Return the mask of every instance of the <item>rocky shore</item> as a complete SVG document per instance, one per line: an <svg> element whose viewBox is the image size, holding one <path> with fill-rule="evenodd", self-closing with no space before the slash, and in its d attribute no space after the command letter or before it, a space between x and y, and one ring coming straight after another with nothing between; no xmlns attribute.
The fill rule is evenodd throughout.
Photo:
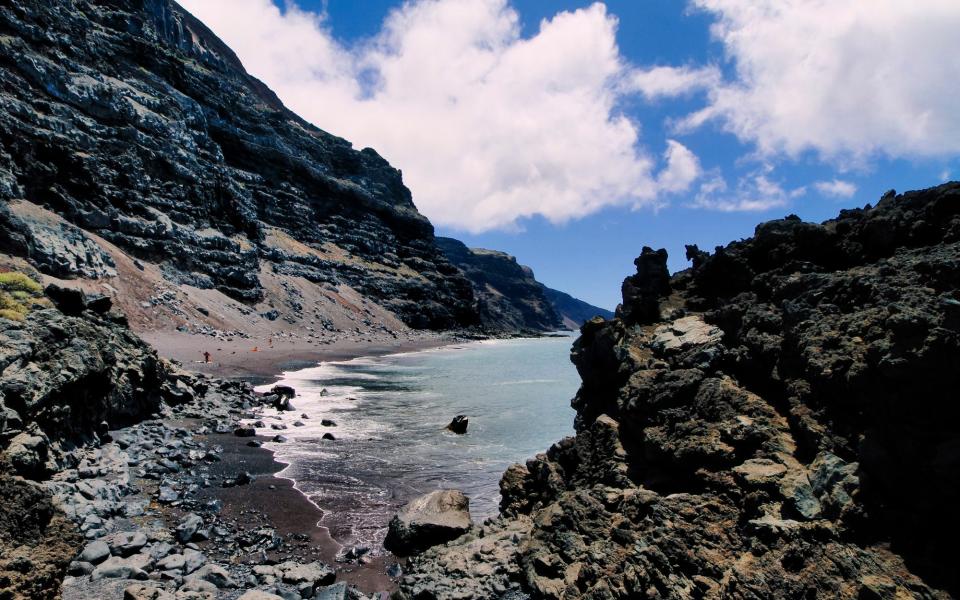
<svg viewBox="0 0 960 600"><path fill-rule="evenodd" d="M361 551L342 548L317 524L320 512L287 482L271 475L282 467L241 426L242 419L255 417L257 407L278 402L278 396L255 394L249 384L192 374L161 358L128 330L122 317L101 300L54 288L47 291L58 307L32 310L22 322L0 319L0 409L0 440L3 444L0 490L6 506L0 524L0 597L63 598L369 598L355 586L371 592L392 587L384 561L367 565Z"/></svg>
<svg viewBox="0 0 960 600"><path fill-rule="evenodd" d="M508 469L502 480L502 517L414 557L395 597L410 599L491 598L509 599L748 598L945 599L960 593L953 549L960 526L956 508L960 486L960 408L955 401L960 375L960 183L885 197L874 207L843 211L838 218L816 225L791 217L758 225L754 237L707 252L688 246L691 269L669 276L665 252L645 248L623 286L623 301L614 319L587 322L571 354L584 382L574 400L576 436L559 441L543 454Z"/></svg>

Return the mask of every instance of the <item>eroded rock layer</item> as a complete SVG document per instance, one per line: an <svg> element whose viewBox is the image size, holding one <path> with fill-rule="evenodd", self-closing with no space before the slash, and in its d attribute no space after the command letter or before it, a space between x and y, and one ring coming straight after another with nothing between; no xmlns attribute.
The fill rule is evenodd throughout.
<svg viewBox="0 0 960 600"><path fill-rule="evenodd" d="M301 277L318 284L347 284L416 327L449 328L476 323L470 284L435 248L431 223L417 211L399 173L371 149L354 150L348 142L315 128L291 113L265 85L246 73L233 52L200 23L171 0L16 0L0 5L0 250L26 257L42 272L59 278L115 276L111 259L83 233L93 233L137 258L160 265L166 277L176 283L217 290L250 304L264 298L260 272ZM9 206L23 200L52 209L76 228L33 221Z"/></svg>
<svg viewBox="0 0 960 600"><path fill-rule="evenodd" d="M960 380L960 184L950 184L928 190L884 197L876 207L848 211L821 225L791 217L758 225L754 237L707 253L688 247L693 268L667 278L665 253L646 249L637 261L638 273L624 283L624 302L614 319L587 322L571 355L584 381L574 401L577 434L503 475L502 518L415 559L400 592L406 598L946 598L960 591L954 556L960 491L960 406L956 401Z"/></svg>

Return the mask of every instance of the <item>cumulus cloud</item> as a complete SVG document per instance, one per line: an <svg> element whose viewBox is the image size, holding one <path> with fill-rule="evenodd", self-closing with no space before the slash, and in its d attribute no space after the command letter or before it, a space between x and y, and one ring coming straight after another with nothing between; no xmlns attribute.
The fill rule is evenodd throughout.
<svg viewBox="0 0 960 600"><path fill-rule="evenodd" d="M682 67L658 66L647 69L634 69L624 83L627 89L639 92L649 99L655 99L685 95L695 91L714 88L721 83L721 73L715 66L701 67Z"/></svg>
<svg viewBox="0 0 960 600"><path fill-rule="evenodd" d="M931 157L960 153L960 112L955 108L960 90L960 47L960 3L955 0L787 0L773 3L767 0L692 0L693 5L711 13L716 18L711 34L722 43L736 75L711 87L709 105L684 120L685 128L693 128L713 119L742 139L756 144L761 154L795 156L810 149L826 157L839 157L858 162L877 156L902 157Z"/></svg>
<svg viewBox="0 0 960 600"><path fill-rule="evenodd" d="M814 183L814 186L822 195L837 198L851 198L857 192L857 186L850 182L837 179L833 179L828 181L819 181Z"/></svg>
<svg viewBox="0 0 960 600"><path fill-rule="evenodd" d="M436 223L470 231L517 227L521 219L538 215L559 223L614 205L636 207L661 203L663 195L688 190L700 173L699 161L689 149L672 139L662 149L648 150L640 144L638 125L616 110L623 95L640 92L651 98L684 93L699 86L698 77L713 77L713 71L669 70L637 72L621 57L616 42L617 21L600 3L542 21L536 35L523 37L517 13L503 0L411 0L390 14L376 37L357 47L344 47L336 41L322 15L305 12L292 5L281 11L269 0L181 0L182 5L205 23L235 50L247 69L273 88L289 108L317 125L360 146L372 146L401 170L419 208Z"/></svg>
<svg viewBox="0 0 960 600"><path fill-rule="evenodd" d="M689 206L696 208L700 208L722 212L760 212L787 206L791 200L803 196L806 192L806 188L802 187L787 189L770 177L768 167L759 172L753 173L739 179L734 189L730 189L725 179L718 173L713 173L700 184L698 192Z"/></svg>

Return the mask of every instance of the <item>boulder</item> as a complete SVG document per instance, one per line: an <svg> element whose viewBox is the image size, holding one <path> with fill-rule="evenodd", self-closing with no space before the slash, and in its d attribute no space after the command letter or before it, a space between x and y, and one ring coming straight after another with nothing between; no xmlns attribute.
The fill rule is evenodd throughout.
<svg viewBox="0 0 960 600"><path fill-rule="evenodd" d="M97 540L87 544L79 556L80 561L88 562L93 564L97 564L107 559L111 554L110 548L103 540Z"/></svg>
<svg viewBox="0 0 960 600"><path fill-rule="evenodd" d="M304 564L290 561L277 565L274 570L275 576L279 577L283 583L296 587L304 598L310 598L317 587L332 584L335 579L335 572L325 564L318 562L313 562Z"/></svg>
<svg viewBox="0 0 960 600"><path fill-rule="evenodd" d="M316 590L312 600L346 600L347 596L347 587L345 583L340 582Z"/></svg>
<svg viewBox="0 0 960 600"><path fill-rule="evenodd" d="M78 315L87 307L85 294L82 290L62 287L55 284L49 284L45 289L45 293L53 302L58 309L65 314L72 315Z"/></svg>
<svg viewBox="0 0 960 600"><path fill-rule="evenodd" d="M124 532L115 535L110 543L110 550L113 555L122 556L126 557L137 553L147 544L147 538L142 532Z"/></svg>
<svg viewBox="0 0 960 600"><path fill-rule="evenodd" d="M239 596L237 600L284 600L283 597L270 593L258 590L250 590Z"/></svg>
<svg viewBox="0 0 960 600"><path fill-rule="evenodd" d="M220 566L215 564L206 564L189 576L188 582L202 581L207 582L219 588L230 588L237 586L227 570Z"/></svg>
<svg viewBox="0 0 960 600"><path fill-rule="evenodd" d="M289 386L283 385L276 385L271 389L271 393L278 396L282 398L291 399L295 397L296 395L295 389Z"/></svg>
<svg viewBox="0 0 960 600"><path fill-rule="evenodd" d="M130 559L114 556L107 559L95 568L90 578L94 581L107 578L114 579L147 579L147 573L136 565Z"/></svg>
<svg viewBox="0 0 960 600"><path fill-rule="evenodd" d="M175 600L175 595L163 589L143 584L134 584L126 587L124 590L123 600Z"/></svg>
<svg viewBox="0 0 960 600"><path fill-rule="evenodd" d="M42 477L46 470L45 464L48 453L48 445L45 436L22 433L12 439L6 451L7 458L18 474L28 478L37 478Z"/></svg>
<svg viewBox="0 0 960 600"><path fill-rule="evenodd" d="M437 490L410 501L391 519L384 547L400 557L422 551L430 547L448 542L466 533L472 525L469 509L469 500L460 490Z"/></svg>
<svg viewBox="0 0 960 600"><path fill-rule="evenodd" d="M467 417L463 415L456 415L447 427L448 430L454 433L459 434L464 434L466 433L469 421Z"/></svg>
<svg viewBox="0 0 960 600"><path fill-rule="evenodd" d="M239 427L234 430L234 435L238 437L254 437L256 434L256 429L252 427Z"/></svg>
<svg viewBox="0 0 960 600"><path fill-rule="evenodd" d="M191 541L203 524L203 519L199 516L193 513L188 513L181 521L176 528L176 534L177 538L180 542L185 544Z"/></svg>

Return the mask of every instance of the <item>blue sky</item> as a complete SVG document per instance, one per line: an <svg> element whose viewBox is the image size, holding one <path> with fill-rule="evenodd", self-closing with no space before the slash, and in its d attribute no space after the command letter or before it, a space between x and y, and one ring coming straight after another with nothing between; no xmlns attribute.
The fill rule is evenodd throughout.
<svg viewBox="0 0 960 600"><path fill-rule="evenodd" d="M512 253L546 284L608 309L618 304L620 284L642 246L666 247L672 270L685 268L684 245L694 243L705 249L750 235L757 223L792 213L814 222L832 217L841 209L873 203L888 189L902 191L936 185L959 174L960 118L943 97L952 91L942 79L958 79L957 50L951 28L960 23L959 3L925 0L906 6L894 1L834 3L812 0L791 11L757 11L754 0L610 0L601 8L590 2L538 0L419 0L405 7L393 0L299 0L268 16L262 0L213 0L188 0L183 3L235 48L249 70L272 86L290 107L325 129L362 145L372 145L405 174L419 208L435 222L438 234ZM422 71L424 98L435 92L450 95L433 124L436 105L417 106L417 94L402 86ZM517 145L512 148L510 116L493 118L501 99L504 107L540 103L532 112L517 110ZM489 31L458 33L459 20L489 21ZM531 81L563 89L559 94L540 90L515 91ZM476 63L480 79L437 87L470 71ZM437 17L435 5L459 3L462 10ZM583 127L566 130L565 115L583 115ZM436 44L437 56L416 55L418 44ZM553 162L533 159L568 143ZM590 60L607 72L593 78ZM471 34L478 37L475 46L460 43ZM635 172L621 182L615 170Z"/></svg>

